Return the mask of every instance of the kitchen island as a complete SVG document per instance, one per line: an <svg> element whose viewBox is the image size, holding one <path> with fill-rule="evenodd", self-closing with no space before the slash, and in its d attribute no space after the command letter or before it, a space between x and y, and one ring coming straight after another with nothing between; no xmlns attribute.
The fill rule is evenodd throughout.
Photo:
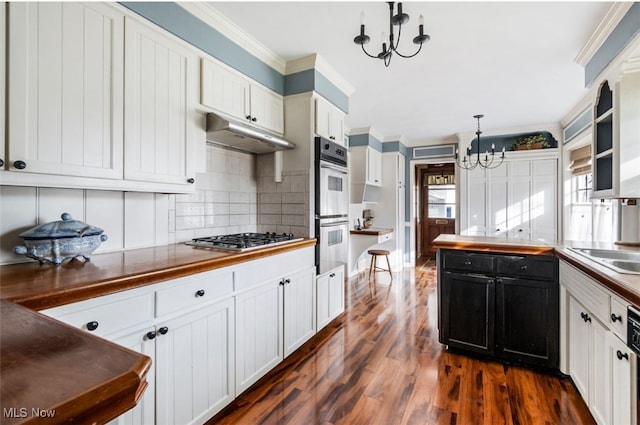
<svg viewBox="0 0 640 425"><path fill-rule="evenodd" d="M606 257L591 257L583 255L591 250L603 250L612 258L633 258L640 249L612 244L576 242L554 243L452 235L443 235L433 242L439 249L440 272L438 277L440 341L454 349L461 348L466 352L492 356L495 352L503 361L524 360L526 364L536 364L530 360L544 359L545 350L536 351L536 347L548 347L551 339L541 331L551 327L560 331L553 337L557 344L558 362L543 364L570 376L597 423L608 424L635 423L635 408L638 398L636 384L637 376L635 352L628 346L627 308L640 306L640 274L621 273L607 266ZM505 358L502 354L510 342L516 341L515 358ZM512 278L529 274L522 286ZM453 315L446 317L446 311L461 312L462 319ZM472 313L459 304L470 303ZM507 290L516 295L509 300L505 295ZM475 272L469 275L461 275L461 269ZM477 317L479 311L485 317ZM550 266L555 263L555 272Z"/></svg>
<svg viewBox="0 0 640 425"><path fill-rule="evenodd" d="M270 265L279 254L296 255L297 266L306 266L304 274L291 275L291 285L296 285L297 279L303 277L307 288L313 281L313 249L316 239L304 239L293 243L245 252L229 252L191 247L181 244L94 255L89 262L69 261L58 267L31 262L0 267L0 287L2 332L0 336L1 358L0 406L4 414L2 424L36 423L46 420L34 415L47 413L46 423L103 423L142 403L143 396L151 395L151 400L145 404L154 410L154 374L159 364L166 366L178 361L185 364L180 358L150 358L145 350L161 339L163 345L157 355L169 353L163 347L187 324L186 319L199 320L200 315L225 313L231 321L233 310L228 300L234 284L228 271L231 265L257 264L265 274L271 273L263 264ZM135 345L124 331L111 332L107 318L118 324L128 320L134 324ZM251 285L255 269L243 270L235 275L235 285ZM59 313L69 323L81 325L83 330L51 318L37 311L43 311L56 318ZM81 319L86 314L98 314L103 318L94 322ZM232 385L228 397L221 402L226 404L236 394ZM208 280L191 281L193 275L205 276ZM140 423L153 423L154 419L143 416ZM162 315L156 331L154 319L158 314ZM242 296L247 300L251 291L244 290ZM226 298L216 297L216 292L224 292ZM275 281L276 294L281 291ZM206 296L200 285L206 285ZM182 309L190 314L182 316ZM285 270L274 270L278 275ZM164 384L162 394L168 390Z"/></svg>

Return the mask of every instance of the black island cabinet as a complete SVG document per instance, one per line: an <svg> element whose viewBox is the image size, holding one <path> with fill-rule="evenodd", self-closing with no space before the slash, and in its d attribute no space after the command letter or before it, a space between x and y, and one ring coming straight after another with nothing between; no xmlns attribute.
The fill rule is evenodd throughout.
<svg viewBox="0 0 640 425"><path fill-rule="evenodd" d="M438 270L438 312L439 341L453 349L514 363L557 369L559 361L559 306L558 259L550 255L524 255L440 249L437 254Z"/></svg>

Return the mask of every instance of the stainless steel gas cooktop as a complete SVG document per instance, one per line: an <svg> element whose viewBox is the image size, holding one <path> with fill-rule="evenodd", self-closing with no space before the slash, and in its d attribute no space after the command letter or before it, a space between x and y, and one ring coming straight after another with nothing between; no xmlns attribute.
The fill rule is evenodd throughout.
<svg viewBox="0 0 640 425"><path fill-rule="evenodd" d="M295 238L293 234L281 234L266 232L268 233L243 233L195 238L185 244L198 247L212 248L231 251L240 251L240 252L289 243L301 240L303 238Z"/></svg>

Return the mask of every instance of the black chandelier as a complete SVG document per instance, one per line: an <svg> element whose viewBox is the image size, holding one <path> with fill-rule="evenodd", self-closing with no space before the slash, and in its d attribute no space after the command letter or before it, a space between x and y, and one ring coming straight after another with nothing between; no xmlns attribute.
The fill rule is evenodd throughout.
<svg viewBox="0 0 640 425"><path fill-rule="evenodd" d="M365 34L364 12L361 13L361 17L360 34L354 38L354 43L359 44L366 55L372 58L382 59L387 68L389 65L394 52L399 56L405 58L410 58L415 56L421 51L422 45L430 39L430 35L424 34L424 19L422 15L419 16L419 35L413 38L413 43L419 45L418 50L414 53L410 55L403 55L397 49L400 41L402 25L407 23L410 19L408 14L402 12L402 3L398 3L397 14L394 15L394 6L395 2L387 2L389 5L389 31L388 46L386 40L386 36L383 32L382 41L382 51L375 56L367 52L364 46L370 41L370 37ZM395 24L398 26L398 36L395 41L394 30Z"/></svg>
<svg viewBox="0 0 640 425"><path fill-rule="evenodd" d="M505 157L505 148L503 147L501 152L500 161L494 164L495 152L495 144L492 143L491 148L491 152L485 151L484 158L481 158L480 147L480 135L482 132L480 129L480 119L485 115L479 114L473 116L478 120L476 135L477 145L476 147L477 151L475 160L472 159L471 145L466 149L466 153L461 162L460 160L457 147L455 153L455 160L458 166L467 170L472 170L479 166L486 169L493 169L501 165Z"/></svg>

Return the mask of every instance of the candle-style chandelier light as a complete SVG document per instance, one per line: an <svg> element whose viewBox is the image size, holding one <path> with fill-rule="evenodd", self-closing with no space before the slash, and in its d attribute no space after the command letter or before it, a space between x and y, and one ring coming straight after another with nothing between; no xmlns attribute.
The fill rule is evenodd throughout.
<svg viewBox="0 0 640 425"><path fill-rule="evenodd" d="M382 48L381 52L375 55L370 54L364 47L370 40L369 36L365 34L365 25L364 12L361 12L361 17L360 34L354 38L354 43L359 44L366 55L372 58L382 59L387 68L394 53L403 58L410 58L415 56L421 51L422 45L430 39L430 35L424 34L424 19L422 15L419 16L419 35L413 38L413 43L419 45L418 50L414 53L410 55L404 55L397 50L400 41L402 25L407 23L410 19L409 15L403 12L402 3L398 3L397 14L394 15L394 6L395 2L387 2L389 5L389 35L387 44L386 34L382 32ZM397 40L395 39L394 28L397 24L398 28Z"/></svg>
<svg viewBox="0 0 640 425"><path fill-rule="evenodd" d="M479 114L474 116L477 120L476 143L476 152L475 159L472 159L471 144L467 147L466 152L461 161L460 160L458 150L456 147L455 156L455 161L460 168L467 170L472 170L479 166L482 168L489 169L497 168L504 161L505 155L505 148L503 147L501 152L500 161L494 164L495 152L495 144L492 143L491 148L491 152L485 150L484 158L481 158L480 145L480 136L482 132L480 129L480 119L485 115Z"/></svg>

